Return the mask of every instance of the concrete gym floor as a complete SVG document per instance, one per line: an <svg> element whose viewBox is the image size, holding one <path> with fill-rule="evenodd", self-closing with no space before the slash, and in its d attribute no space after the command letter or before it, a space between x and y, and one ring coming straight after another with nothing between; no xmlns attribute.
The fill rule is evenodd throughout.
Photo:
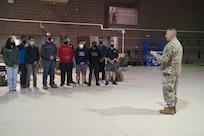
<svg viewBox="0 0 204 136"><path fill-rule="evenodd" d="M50 89L46 91L42 89L42 75L38 74L38 84L41 90L37 92L28 92L24 89L19 90L19 83L17 93L9 93L7 87L0 87L0 136L204 136L204 110L203 106L204 102L204 66L188 65L184 65L179 81L177 114L173 115L163 115L159 114L158 110L163 108L165 104L163 100L161 85L161 72L159 71L159 67L130 67L128 71L124 71L124 82L120 82L118 86L112 86L114 85L96 87L94 84L92 87L79 87ZM56 76L56 83L60 85L60 76Z"/></svg>

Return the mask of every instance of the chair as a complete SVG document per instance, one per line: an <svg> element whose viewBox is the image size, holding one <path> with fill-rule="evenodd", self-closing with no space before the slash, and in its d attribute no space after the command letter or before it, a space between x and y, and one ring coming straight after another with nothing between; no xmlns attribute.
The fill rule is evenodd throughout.
<svg viewBox="0 0 204 136"><path fill-rule="evenodd" d="M137 61L138 57L136 53L136 51L132 50L130 52L130 60L132 67L134 64L134 62L137 66Z"/></svg>

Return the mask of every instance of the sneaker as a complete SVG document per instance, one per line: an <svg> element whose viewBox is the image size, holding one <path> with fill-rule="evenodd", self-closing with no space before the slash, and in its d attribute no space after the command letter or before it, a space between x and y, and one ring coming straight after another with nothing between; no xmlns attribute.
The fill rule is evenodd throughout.
<svg viewBox="0 0 204 136"><path fill-rule="evenodd" d="M88 84L83 83L82 86L86 86Z"/></svg>
<svg viewBox="0 0 204 136"><path fill-rule="evenodd" d="M64 85L65 84L61 83L60 86L63 87Z"/></svg>
<svg viewBox="0 0 204 136"><path fill-rule="evenodd" d="M71 81L70 84L77 84L73 81Z"/></svg>
<svg viewBox="0 0 204 136"><path fill-rule="evenodd" d="M88 84L85 80L84 84Z"/></svg>
<svg viewBox="0 0 204 136"><path fill-rule="evenodd" d="M66 87L71 88L72 88L71 84L67 84Z"/></svg>
<svg viewBox="0 0 204 136"><path fill-rule="evenodd" d="M21 87L19 88L23 89L27 88L26 85L21 85Z"/></svg>
<svg viewBox="0 0 204 136"><path fill-rule="evenodd" d="M26 91L32 91L32 90L29 86L28 88L27 86Z"/></svg>
<svg viewBox="0 0 204 136"><path fill-rule="evenodd" d="M32 89L34 89L34 91L38 91L40 89L36 86Z"/></svg>
<svg viewBox="0 0 204 136"><path fill-rule="evenodd" d="M52 87L50 88L57 88L59 87L55 84L54 84L50 86Z"/></svg>
<svg viewBox="0 0 204 136"><path fill-rule="evenodd" d="M77 82L76 87L79 87L81 85L78 83Z"/></svg>
<svg viewBox="0 0 204 136"><path fill-rule="evenodd" d="M113 81L112 83L113 85L117 85L116 81Z"/></svg>
<svg viewBox="0 0 204 136"><path fill-rule="evenodd" d="M104 84L106 84L106 80L102 80L102 84L106 85Z"/></svg>
<svg viewBox="0 0 204 136"><path fill-rule="evenodd" d="M100 85L97 81L96 86L100 86Z"/></svg>
<svg viewBox="0 0 204 136"><path fill-rule="evenodd" d="M44 85L46 86L43 86L44 91L45 90L48 90L48 86Z"/></svg>
<svg viewBox="0 0 204 136"><path fill-rule="evenodd" d="M88 86L91 86L91 82L90 83L89 81Z"/></svg>
<svg viewBox="0 0 204 136"><path fill-rule="evenodd" d="M106 81L105 85L108 85L109 83L110 82Z"/></svg>

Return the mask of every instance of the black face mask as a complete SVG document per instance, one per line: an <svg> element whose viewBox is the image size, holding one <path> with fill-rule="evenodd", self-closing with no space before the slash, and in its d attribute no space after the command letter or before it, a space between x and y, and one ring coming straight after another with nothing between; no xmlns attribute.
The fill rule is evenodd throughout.
<svg viewBox="0 0 204 136"><path fill-rule="evenodd" d="M114 44L109 45L113 48L114 46Z"/></svg>
<svg viewBox="0 0 204 136"><path fill-rule="evenodd" d="M100 41L99 43L102 44L104 42Z"/></svg>
<svg viewBox="0 0 204 136"><path fill-rule="evenodd" d="M51 41L52 39L53 38L48 38L48 41Z"/></svg>
<svg viewBox="0 0 204 136"><path fill-rule="evenodd" d="M96 45L93 45L94 48L96 48Z"/></svg>
<svg viewBox="0 0 204 136"><path fill-rule="evenodd" d="M26 41L22 41L23 44L26 44Z"/></svg>
<svg viewBox="0 0 204 136"><path fill-rule="evenodd" d="M68 43L68 41L65 41L64 44L67 45Z"/></svg>
<svg viewBox="0 0 204 136"><path fill-rule="evenodd" d="M15 43L13 42L9 43L12 45L15 45Z"/></svg>

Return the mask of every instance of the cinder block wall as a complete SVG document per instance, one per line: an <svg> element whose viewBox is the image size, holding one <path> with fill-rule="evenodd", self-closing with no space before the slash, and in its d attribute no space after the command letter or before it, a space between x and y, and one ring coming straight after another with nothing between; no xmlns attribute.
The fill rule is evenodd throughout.
<svg viewBox="0 0 204 136"><path fill-rule="evenodd" d="M170 27L173 27L179 30L192 31L204 31L204 25L202 2L190 0L189 1L179 0L164 1L164 0L100 0L69 0L69 2L65 4L61 3L54 3L41 2L41 0L15 0L14 4L7 3L7 0L0 0L0 18L14 18L21 19L44 20L87 23L102 24L108 28L108 10L108 5L114 6L134 8L138 8L139 12L139 22L137 26L127 26L119 25L109 26L109 27L126 28L155 29L160 29L165 30ZM70 25L48 24L42 24L46 27L44 29L40 28L40 23L32 23L12 22L0 21L0 42L1 47L5 45L5 40L1 38L2 35L31 35L42 36L48 31L57 36L71 35L73 44L76 44L77 40L77 36L119 36L119 51L121 51L121 35L116 31L101 31L100 26L84 26ZM179 40L182 40L185 52L184 58L185 62L204 62L204 33L178 33ZM142 40L147 39L145 35L150 35L149 39L163 39L165 32L161 31L156 32L148 31L126 31L125 36L125 50L136 50L136 46L140 53L140 57L142 57L141 52ZM199 60L196 53L201 50L201 57Z"/></svg>

